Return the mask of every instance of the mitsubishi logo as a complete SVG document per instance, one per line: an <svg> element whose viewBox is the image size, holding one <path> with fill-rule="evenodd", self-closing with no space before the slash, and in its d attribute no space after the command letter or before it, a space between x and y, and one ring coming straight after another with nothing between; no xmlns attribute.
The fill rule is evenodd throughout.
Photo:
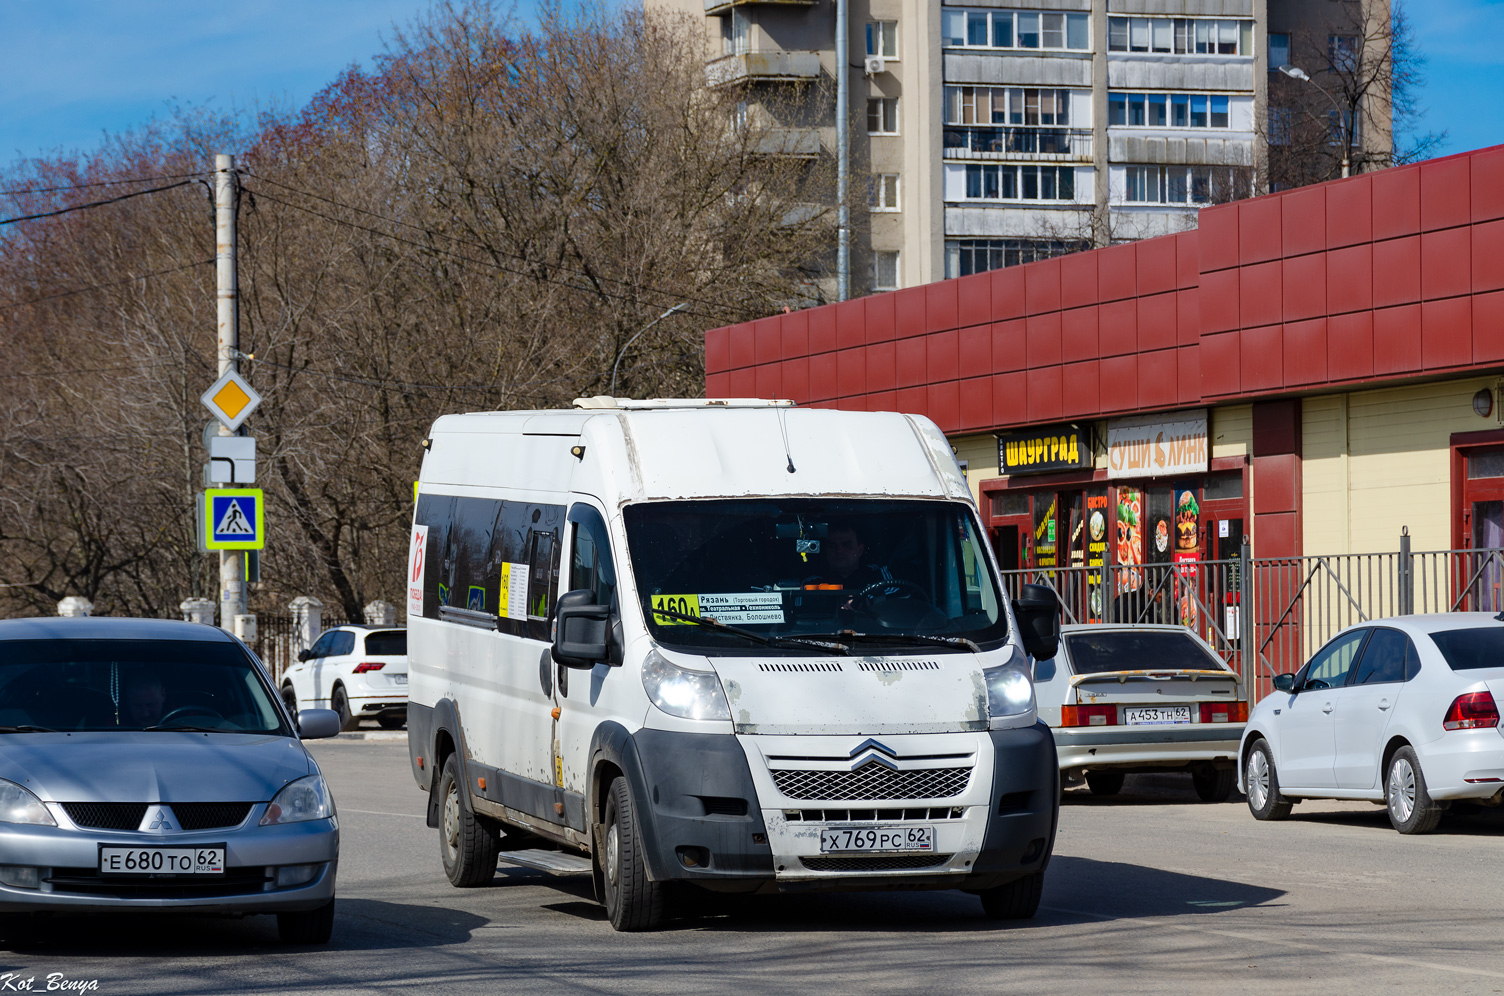
<svg viewBox="0 0 1504 996"><path fill-rule="evenodd" d="M177 828L173 824L171 811L167 806L150 806L140 825L139 832L166 833L176 832Z"/></svg>
<svg viewBox="0 0 1504 996"><path fill-rule="evenodd" d="M852 759L850 767L852 771L869 764L878 764L897 771L897 765L890 759L898 756L896 752L891 748L874 739L869 738L851 750L848 756Z"/></svg>

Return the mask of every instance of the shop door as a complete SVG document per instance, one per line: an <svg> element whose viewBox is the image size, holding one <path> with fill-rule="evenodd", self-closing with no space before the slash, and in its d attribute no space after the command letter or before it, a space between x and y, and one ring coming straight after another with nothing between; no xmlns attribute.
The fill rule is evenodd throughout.
<svg viewBox="0 0 1504 996"><path fill-rule="evenodd" d="M989 534L1000 569L1004 574L1004 582L1011 596L1017 597L1033 563L1032 523L1029 494L1016 492L993 493L990 501Z"/></svg>
<svg viewBox="0 0 1504 996"><path fill-rule="evenodd" d="M1465 610L1496 612L1504 608L1504 447L1495 446L1465 451L1464 459L1466 477L1463 488L1462 539L1468 552L1461 556L1454 572L1456 588L1467 588L1465 603L1458 607Z"/></svg>

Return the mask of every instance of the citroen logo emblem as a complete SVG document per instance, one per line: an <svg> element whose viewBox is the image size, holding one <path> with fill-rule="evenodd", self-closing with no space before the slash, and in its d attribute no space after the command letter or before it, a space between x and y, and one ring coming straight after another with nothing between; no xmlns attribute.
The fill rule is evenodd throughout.
<svg viewBox="0 0 1504 996"><path fill-rule="evenodd" d="M878 764L896 771L897 767L890 758L897 758L897 753L891 748L874 739L869 738L851 750L849 754L851 761L851 770L871 764Z"/></svg>

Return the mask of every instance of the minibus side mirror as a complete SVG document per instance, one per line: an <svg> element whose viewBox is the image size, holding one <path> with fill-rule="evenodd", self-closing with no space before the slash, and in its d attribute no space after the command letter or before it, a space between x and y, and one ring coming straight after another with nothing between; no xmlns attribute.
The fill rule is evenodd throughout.
<svg viewBox="0 0 1504 996"><path fill-rule="evenodd" d="M1273 688L1280 691L1291 692L1294 690L1294 675L1289 673L1275 675L1272 680Z"/></svg>
<svg viewBox="0 0 1504 996"><path fill-rule="evenodd" d="M1043 585L1025 584L1019 598L1014 599L1012 604L1025 651L1037 661L1053 659L1058 653L1060 635L1060 607L1057 595L1051 587Z"/></svg>
<svg viewBox="0 0 1504 996"><path fill-rule="evenodd" d="M555 662L568 667L587 669L600 662L608 662L611 620L609 606L596 605L594 592L587 588L566 593L558 599L555 618L556 636L552 649L552 656Z"/></svg>

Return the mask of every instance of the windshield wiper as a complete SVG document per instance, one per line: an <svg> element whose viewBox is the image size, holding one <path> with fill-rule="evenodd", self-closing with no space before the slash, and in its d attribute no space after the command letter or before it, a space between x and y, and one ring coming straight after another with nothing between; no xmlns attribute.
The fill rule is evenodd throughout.
<svg viewBox="0 0 1504 996"><path fill-rule="evenodd" d="M826 638L848 640L862 640L871 642L945 645L965 649L973 653L982 653L981 648L974 642L966 638L902 633L866 633L849 630L843 630L833 634L811 634L814 639Z"/></svg>
<svg viewBox="0 0 1504 996"><path fill-rule="evenodd" d="M836 652L841 654L850 655L850 649L844 643L796 637L778 636L766 636L720 622L712 617L702 617L654 607L651 613L656 616L664 616L727 632L772 647L792 645Z"/></svg>
<svg viewBox="0 0 1504 996"><path fill-rule="evenodd" d="M24 725L18 725L0 726L0 734L7 733L55 732L59 732L54 729L35 725Z"/></svg>
<svg viewBox="0 0 1504 996"><path fill-rule="evenodd" d="M223 729L189 725L180 725L144 727L140 732L199 732L208 733L231 732Z"/></svg>

